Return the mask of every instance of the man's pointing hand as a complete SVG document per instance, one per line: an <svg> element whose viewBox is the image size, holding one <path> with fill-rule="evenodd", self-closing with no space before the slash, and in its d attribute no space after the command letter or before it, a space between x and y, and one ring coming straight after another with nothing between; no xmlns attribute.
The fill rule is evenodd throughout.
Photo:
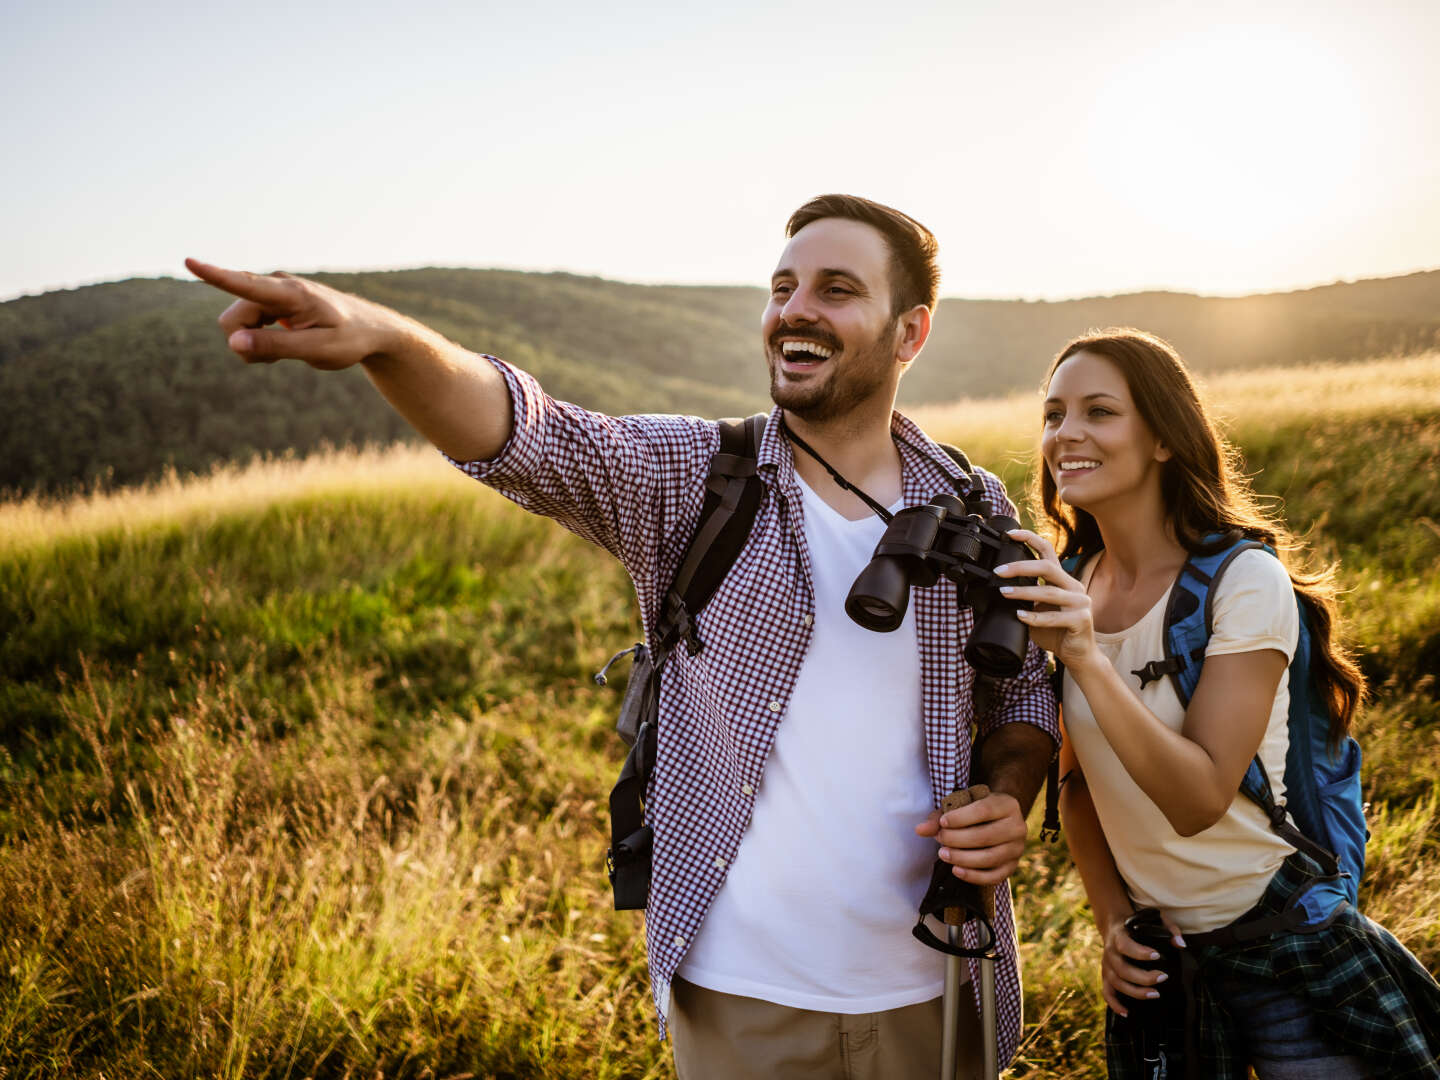
<svg viewBox="0 0 1440 1080"><path fill-rule="evenodd" d="M218 318L229 348L248 363L271 363L284 358L299 359L318 369L337 370L387 353L401 335L415 332L419 326L394 311L319 283L283 273L264 275L229 269L187 258L186 267L203 281L238 298Z"/></svg>
<svg viewBox="0 0 1440 1080"><path fill-rule="evenodd" d="M218 318L229 348L248 363L270 363L283 358L299 359L317 369L336 370L362 363L371 380L402 416L445 453L460 461L488 460L499 452L511 435L513 410L506 382L497 368L420 323L383 306L313 281L285 274L259 275L187 259L185 266L201 280L237 298Z"/></svg>

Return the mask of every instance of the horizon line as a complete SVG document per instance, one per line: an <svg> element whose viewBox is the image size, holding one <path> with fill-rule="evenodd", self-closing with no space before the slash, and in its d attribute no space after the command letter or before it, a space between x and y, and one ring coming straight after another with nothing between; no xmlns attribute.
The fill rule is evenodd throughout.
<svg viewBox="0 0 1440 1080"><path fill-rule="evenodd" d="M1241 291L1200 291L1172 285L1158 284L1118 291L1049 295L976 295L942 294L936 303L947 301L1017 303L1070 303L1159 293L1206 299L1240 299L1301 293L1334 286L1393 280L1440 271L1440 264L1385 274L1334 278L1272 289ZM558 267L483 266L426 263L394 266L371 265L352 267L319 266L293 271L296 275L401 273L430 270L519 273L540 276L567 276L647 288L706 288L763 290L765 285L758 283L672 281L615 277ZM122 277L104 277L76 280L0 296L0 304L47 295L133 281L200 281L169 273L148 274L137 273Z"/></svg>

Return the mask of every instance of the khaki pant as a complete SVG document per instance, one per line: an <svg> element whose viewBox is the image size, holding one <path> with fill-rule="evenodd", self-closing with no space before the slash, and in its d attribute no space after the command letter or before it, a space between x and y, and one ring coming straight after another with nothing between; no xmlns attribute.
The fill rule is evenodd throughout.
<svg viewBox="0 0 1440 1080"><path fill-rule="evenodd" d="M672 983L668 1021L679 1080L936 1080L940 1067L942 999L877 1013L839 1014L803 1010L701 988L677 977ZM968 982L963 986L959 1040L959 1079L980 1080L982 1065L981 1031Z"/></svg>

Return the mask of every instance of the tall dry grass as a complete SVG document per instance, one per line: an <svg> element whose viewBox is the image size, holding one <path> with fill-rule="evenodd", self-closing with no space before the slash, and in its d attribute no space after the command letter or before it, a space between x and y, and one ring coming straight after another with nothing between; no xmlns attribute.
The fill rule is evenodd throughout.
<svg viewBox="0 0 1440 1080"><path fill-rule="evenodd" d="M1320 419L1350 424L1378 416L1411 415L1440 408L1440 351L1379 360L1361 364L1330 364L1230 372L1195 377L1204 396L1233 438L1244 446L1252 433L1308 425ZM926 406L912 411L911 416L935 437L957 442L976 460L1000 471L1009 462L1029 463L1039 439L1042 397L1039 386L1033 391L1024 391L993 399L967 399L946 405Z"/></svg>
<svg viewBox="0 0 1440 1080"><path fill-rule="evenodd" d="M66 501L0 504L0 1028L0 1071L11 1076L164 1077L672 1077L667 1052L653 1041L639 917L611 911L599 857L605 846L605 796L620 755L609 726L615 693L595 691L588 675L635 632L624 576L607 557L464 480L430 451L398 448L275 462ZM1434 356L1326 371L1260 373L1212 380L1260 485L1285 496L1288 513L1340 558L1375 700L1360 722L1373 829L1364 903L1433 969L1440 965L1440 706L1437 702L1440 535L1422 523L1440 519L1440 364ZM1026 1040L1012 1075L1070 1080L1100 1074L1098 942L1065 848L1033 845L1016 879L1027 992ZM1035 400L961 404L924 420L987 465L1033 430Z"/></svg>
<svg viewBox="0 0 1440 1080"><path fill-rule="evenodd" d="M190 524L214 520L220 516L261 510L279 501L404 490L432 493L473 493L474 485L428 446L403 443L386 447L330 448L306 456L288 455L262 458L247 464L220 464L200 476L182 476L172 469L153 482L121 489L99 488L59 498L32 495L0 500L0 552L97 533L123 534L148 531L158 525Z"/></svg>

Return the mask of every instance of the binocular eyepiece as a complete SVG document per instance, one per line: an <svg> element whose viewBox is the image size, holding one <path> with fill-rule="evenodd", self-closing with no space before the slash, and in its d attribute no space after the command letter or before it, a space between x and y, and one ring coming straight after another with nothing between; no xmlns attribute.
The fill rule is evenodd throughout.
<svg viewBox="0 0 1440 1080"><path fill-rule="evenodd" d="M995 677L1013 677L1021 671L1029 641L1029 629L1014 613L1027 604L1005 598L999 591L1001 585L1034 585L1035 578L1002 579L993 574L994 567L1033 557L1028 547L1006 536L1007 531L1021 526L1005 515L988 515L988 504L976 501L973 509L955 495L941 494L925 505L901 510L890 521L867 566L858 575L846 599L845 609L851 620L872 631L889 632L899 628L905 616L911 587L930 587L943 576L955 582L960 602L975 609L975 626L963 653L967 662L978 672Z"/></svg>

